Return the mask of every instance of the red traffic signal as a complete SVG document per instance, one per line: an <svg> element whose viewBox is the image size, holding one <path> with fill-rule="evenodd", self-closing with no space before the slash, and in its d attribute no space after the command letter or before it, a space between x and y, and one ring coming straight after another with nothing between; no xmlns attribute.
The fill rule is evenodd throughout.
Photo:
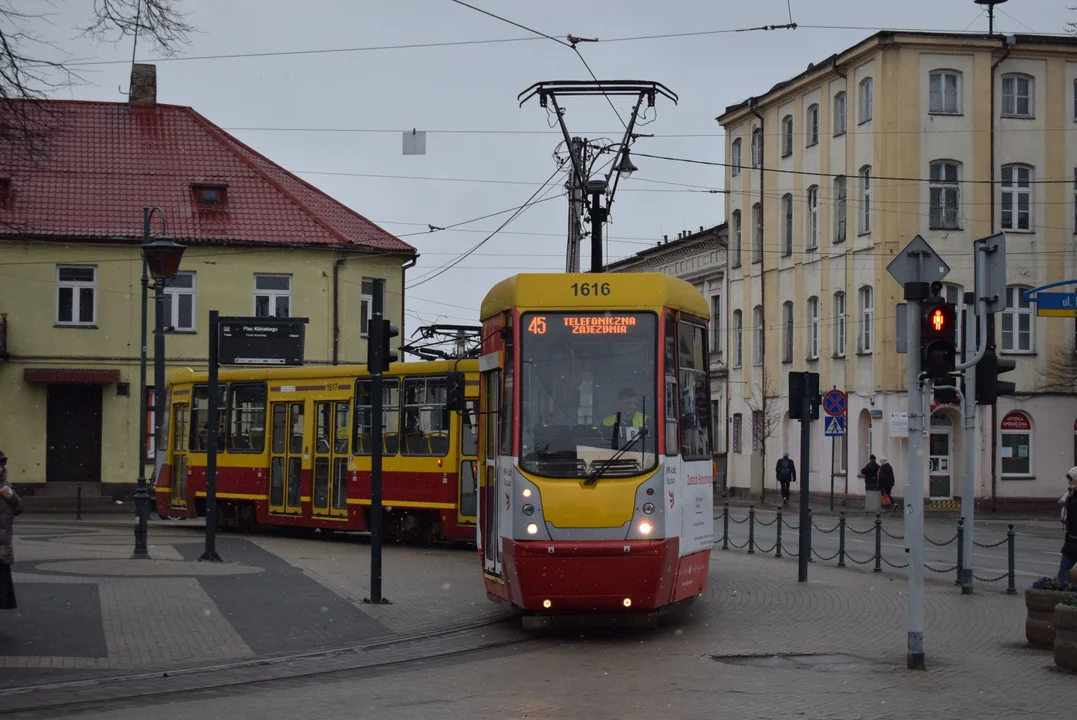
<svg viewBox="0 0 1077 720"><path fill-rule="evenodd" d="M933 379L945 378L955 369L956 353L956 308L939 298L931 298L923 303L921 311L921 336L920 341L921 371Z"/></svg>

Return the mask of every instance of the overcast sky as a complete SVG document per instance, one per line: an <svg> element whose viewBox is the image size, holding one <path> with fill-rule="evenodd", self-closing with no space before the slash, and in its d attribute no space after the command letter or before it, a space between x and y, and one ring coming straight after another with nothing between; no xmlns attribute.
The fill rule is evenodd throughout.
<svg viewBox="0 0 1077 720"><path fill-rule="evenodd" d="M262 153L418 248L422 258L408 274L409 286L479 242L508 215L475 222L458 231L426 233L426 225L446 226L522 204L556 168L551 155L562 138L534 99L520 109L516 96L535 81L590 78L573 51L546 39L455 46L200 60L207 55L302 51L532 37L527 32L446 0L183 0L179 4L199 31L177 61L158 61L158 102L188 105ZM639 130L657 135L637 141L634 151L723 161L722 134L714 119L722 110L883 29L987 30L987 16L973 0L791 0L788 4L799 29L582 44L579 49L599 78L661 81L680 97L677 105L660 98L653 123ZM602 40L649 35L735 29L788 23L787 0L468 0L472 4L562 39L569 34ZM564 271L567 206L559 178L551 200L532 207L458 266L408 291L408 336L418 322L477 322L479 305L489 286L518 271ZM723 221L722 196L699 190L723 187L722 169L636 157L638 173L619 187L609 228L611 260L627 256L668 235ZM86 82L60 96L123 102L130 69L131 39L113 46L88 43L67 29L84 22L90 0L60 4L47 33L75 57L116 62L79 68ZM996 25L1001 31L1059 33L1076 14L1065 0L1012 0L998 7ZM620 139L623 128L602 97L564 100L569 131L587 137ZM426 155L403 156L401 131L414 128L428 132ZM387 179L342 174L390 175L441 179ZM139 60L152 60L148 45L141 46ZM623 98L618 107L627 119L629 108Z"/></svg>

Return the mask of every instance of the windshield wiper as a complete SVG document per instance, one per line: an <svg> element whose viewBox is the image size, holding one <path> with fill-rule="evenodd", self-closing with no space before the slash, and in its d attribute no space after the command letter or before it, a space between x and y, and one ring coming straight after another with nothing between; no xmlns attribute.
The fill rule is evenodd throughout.
<svg viewBox="0 0 1077 720"><path fill-rule="evenodd" d="M598 478L618 459L647 434L647 427L642 427L636 435L601 466L590 474L584 481L584 485L591 485L597 482Z"/></svg>

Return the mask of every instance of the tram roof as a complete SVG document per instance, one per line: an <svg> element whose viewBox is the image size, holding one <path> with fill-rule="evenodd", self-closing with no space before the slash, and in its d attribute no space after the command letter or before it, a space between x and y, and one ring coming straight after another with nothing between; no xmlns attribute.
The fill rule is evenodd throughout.
<svg viewBox="0 0 1077 720"><path fill-rule="evenodd" d="M217 378L221 382L248 381L285 381L291 379L313 379L343 377L368 377L369 373L365 364L347 365L284 367L221 367ZM391 376L442 374L453 371L476 372L478 368L478 359L461 359L392 363L386 375ZM177 368L167 372L168 385L191 383L204 383L208 381L208 371L189 368Z"/></svg>
<svg viewBox="0 0 1077 720"><path fill-rule="evenodd" d="M620 310L665 307L706 318L709 314L709 308L702 294L691 284L678 278L659 273L554 273L514 275L498 283L488 292L481 305L481 320L513 308L539 308L549 310ZM610 294L574 295L573 287L591 286L609 283Z"/></svg>

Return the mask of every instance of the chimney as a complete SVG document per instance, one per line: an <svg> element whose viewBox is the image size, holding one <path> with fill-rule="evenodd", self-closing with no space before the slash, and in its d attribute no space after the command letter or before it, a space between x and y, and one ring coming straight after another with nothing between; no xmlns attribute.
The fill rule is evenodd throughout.
<svg viewBox="0 0 1077 720"><path fill-rule="evenodd" d="M137 106L156 106L156 66L151 64L133 64L131 75L129 95L129 104Z"/></svg>

